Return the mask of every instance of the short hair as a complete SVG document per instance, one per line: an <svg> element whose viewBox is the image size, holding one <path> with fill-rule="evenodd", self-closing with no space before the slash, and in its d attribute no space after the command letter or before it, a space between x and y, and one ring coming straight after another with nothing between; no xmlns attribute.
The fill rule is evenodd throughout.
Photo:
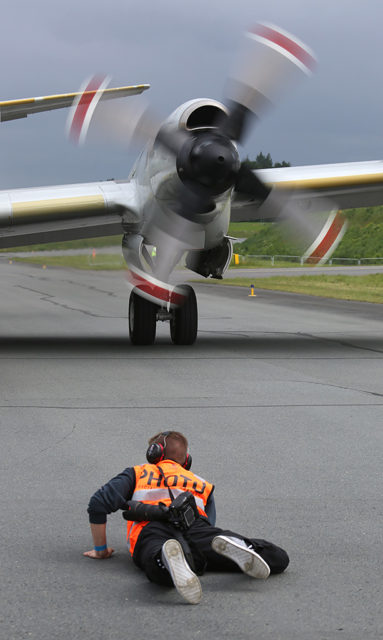
<svg viewBox="0 0 383 640"><path fill-rule="evenodd" d="M167 432L161 432L150 438L148 444L158 443L163 445L165 449L165 457L183 465L186 459L188 447L188 440L182 433L175 431L169 431Z"/></svg>

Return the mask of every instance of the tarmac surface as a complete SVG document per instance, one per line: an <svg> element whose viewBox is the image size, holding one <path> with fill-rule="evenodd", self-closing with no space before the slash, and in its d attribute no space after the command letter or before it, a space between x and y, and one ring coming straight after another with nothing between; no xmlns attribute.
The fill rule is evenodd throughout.
<svg viewBox="0 0 383 640"><path fill-rule="evenodd" d="M128 340L126 315L128 294L122 273L84 272L0 263L1 301L0 330L1 385L1 590L0 635L8 639L112 639L133 638L286 639L381 638L383 634L382 593L383 314L381 305L314 298L292 294L256 290L257 296L250 298L246 289L195 284L201 314L198 342L189 348L171 345L167 324L160 325L154 347L132 347ZM217 525L273 541L288 550L291 562L286 572L262 582L237 574L207 574L201 578L204 595L198 607L184 604L175 591L150 584L130 560L126 550L124 522L118 512L108 519L108 543L116 549L111 560L95 561L81 555L92 546L86 510L89 497L102 484L129 465L144 462L147 437L165 428L184 431L189 439L194 471L216 484Z"/></svg>

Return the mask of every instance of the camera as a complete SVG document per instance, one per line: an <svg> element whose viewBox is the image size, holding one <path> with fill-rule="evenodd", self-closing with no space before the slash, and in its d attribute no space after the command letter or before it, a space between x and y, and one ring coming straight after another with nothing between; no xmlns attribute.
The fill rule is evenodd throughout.
<svg viewBox="0 0 383 640"><path fill-rule="evenodd" d="M127 502L128 510L122 512L123 518L129 521L163 521L168 522L180 530L186 531L194 522L199 516L197 505L193 494L189 492L183 492L174 499L168 508L162 502L157 505L146 504L141 502L132 500Z"/></svg>
<svg viewBox="0 0 383 640"><path fill-rule="evenodd" d="M181 530L187 530L194 522L199 515L199 514L195 499L193 494L189 492L183 492L175 498L171 503L169 507L169 522Z"/></svg>

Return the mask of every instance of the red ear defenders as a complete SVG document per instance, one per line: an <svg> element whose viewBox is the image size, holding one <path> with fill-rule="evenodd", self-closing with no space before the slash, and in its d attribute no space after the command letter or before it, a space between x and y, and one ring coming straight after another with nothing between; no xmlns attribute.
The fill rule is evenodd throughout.
<svg viewBox="0 0 383 640"><path fill-rule="evenodd" d="M147 461L151 464L156 464L160 462L165 459L166 447L166 438L170 433L170 431L165 431L160 434L160 436L164 436L164 444L158 443L152 443L148 448L146 452L146 457ZM192 460L192 456L187 452L185 461L182 466L187 470L191 469Z"/></svg>

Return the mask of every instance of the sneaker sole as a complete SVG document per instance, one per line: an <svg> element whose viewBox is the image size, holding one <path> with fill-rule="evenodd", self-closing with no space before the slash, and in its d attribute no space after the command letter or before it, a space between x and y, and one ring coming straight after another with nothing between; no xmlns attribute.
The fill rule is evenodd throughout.
<svg viewBox="0 0 383 640"><path fill-rule="evenodd" d="M236 563L244 573L254 578L261 579L267 579L270 573L270 569L267 563L254 551L243 547L222 536L216 536L212 542L212 547L215 552L228 558Z"/></svg>
<svg viewBox="0 0 383 640"><path fill-rule="evenodd" d="M163 544L163 552L167 562L170 573L177 591L186 601L192 604L198 604L202 596L202 590L200 582L198 578L190 568L186 560L180 543L176 540L169 540Z"/></svg>

